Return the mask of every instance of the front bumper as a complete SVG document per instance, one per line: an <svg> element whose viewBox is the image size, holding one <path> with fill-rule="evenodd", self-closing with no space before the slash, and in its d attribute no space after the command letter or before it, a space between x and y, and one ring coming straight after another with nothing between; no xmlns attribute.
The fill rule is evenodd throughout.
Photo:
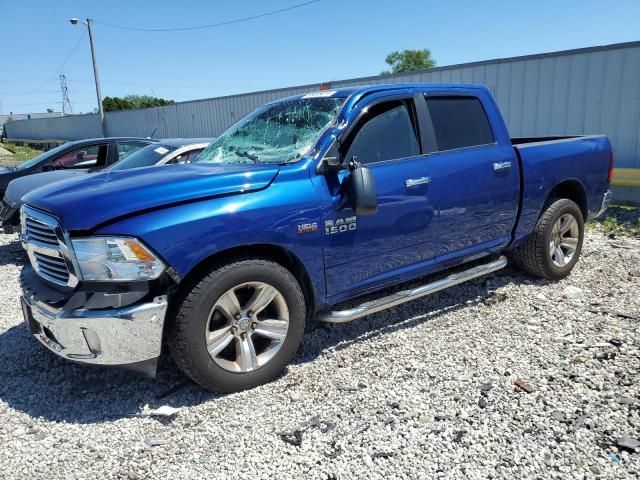
<svg viewBox="0 0 640 480"><path fill-rule="evenodd" d="M31 333L46 347L57 355L70 360L83 363L123 367L155 362L161 353L163 329L167 308L167 296L157 296L149 303L139 303L119 308L91 310L85 308L73 309L57 308L36 297L35 293L23 288L22 305L24 317Z"/></svg>
<svg viewBox="0 0 640 480"><path fill-rule="evenodd" d="M19 233L21 229L19 219L19 209L9 204L3 200L0 204L0 225L4 233L10 234L15 233Z"/></svg>

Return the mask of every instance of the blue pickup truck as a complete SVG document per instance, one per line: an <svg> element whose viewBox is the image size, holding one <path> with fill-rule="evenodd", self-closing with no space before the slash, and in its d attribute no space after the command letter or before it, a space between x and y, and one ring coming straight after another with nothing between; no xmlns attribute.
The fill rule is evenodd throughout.
<svg viewBox="0 0 640 480"><path fill-rule="evenodd" d="M46 347L66 359L89 364L116 365L153 373L165 344L181 370L208 390L227 392L251 388L275 378L293 357L309 322L347 322L503 268L509 260L534 275L553 280L568 276L581 255L585 220L601 213L608 205L613 158L610 142L604 135L510 139L497 105L485 86L446 84L412 84L348 88L298 95L266 104L237 122L207 147L192 164L104 173L42 187L23 198L21 240L30 260L21 273L23 314L31 332Z"/></svg>

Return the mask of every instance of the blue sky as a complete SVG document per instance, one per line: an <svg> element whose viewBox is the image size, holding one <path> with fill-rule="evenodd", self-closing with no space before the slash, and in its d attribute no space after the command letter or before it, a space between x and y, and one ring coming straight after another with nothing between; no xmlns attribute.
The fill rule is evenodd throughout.
<svg viewBox="0 0 640 480"><path fill-rule="evenodd" d="M430 48L439 65L444 65L621 42L640 40L640 0L593 1L454 1L404 0L382 1L348 0L322 0L313 4L271 16L212 29L178 32L142 32L122 30L95 24L95 38L103 95L150 94L179 101L377 74L386 67L383 60L390 51L411 48ZM2 113L42 111L48 107L60 109L58 69L87 28L69 25L68 18L76 16L114 24L147 28L178 27L216 23L292 6L305 0L167 1L101 0L0 0L0 21L3 45L0 66L0 106ZM84 38L64 67L74 112L89 111L96 107L88 38Z"/></svg>

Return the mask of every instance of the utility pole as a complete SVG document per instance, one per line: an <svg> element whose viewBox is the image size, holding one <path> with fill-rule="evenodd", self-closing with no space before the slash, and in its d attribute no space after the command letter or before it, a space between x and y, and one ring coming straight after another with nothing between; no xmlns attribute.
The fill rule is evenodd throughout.
<svg viewBox="0 0 640 480"><path fill-rule="evenodd" d="M69 20L72 25L76 25L80 23L87 26L88 30L91 50L95 83L101 127L103 137L107 137L107 130L105 122L104 112L97 65L92 28L92 20L88 18L84 21L74 17Z"/></svg>
<svg viewBox="0 0 640 480"><path fill-rule="evenodd" d="M60 85L62 97L62 111L63 115L68 115L73 113L71 103L68 94L68 89L66 81L66 77L62 72L60 75Z"/></svg>

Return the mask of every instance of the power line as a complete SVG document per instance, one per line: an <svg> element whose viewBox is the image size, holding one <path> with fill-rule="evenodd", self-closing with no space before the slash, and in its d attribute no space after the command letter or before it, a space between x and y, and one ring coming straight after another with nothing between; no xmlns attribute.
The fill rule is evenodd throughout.
<svg viewBox="0 0 640 480"><path fill-rule="evenodd" d="M83 33L63 62L45 82L37 88L27 92L17 93L8 93L5 95L29 95L35 93L39 91L46 86L56 77L73 55L83 40L87 32L83 32Z"/></svg>
<svg viewBox="0 0 640 480"><path fill-rule="evenodd" d="M28 92L26 93L15 93L5 94L8 96L24 96L29 95L34 92ZM59 90L40 90L39 93L59 93Z"/></svg>
<svg viewBox="0 0 640 480"><path fill-rule="evenodd" d="M233 24L256 19L288 11L319 2L321 0L312 0L306 2L294 5L286 8L275 10L252 16L227 21L213 24L196 26L169 28L145 28L133 27L111 24L94 20L94 23L114 28L129 30L149 32L160 32L183 31L202 29L213 28L226 25Z"/></svg>
<svg viewBox="0 0 640 480"><path fill-rule="evenodd" d="M24 103L20 104L8 103L10 104L2 103L5 110L7 106L14 107L27 106L48 105L46 104L53 105L59 105L61 104L60 100L54 100L50 102L45 101L32 103ZM74 104L78 105L95 105L95 102L88 101L82 102L74 101Z"/></svg>

